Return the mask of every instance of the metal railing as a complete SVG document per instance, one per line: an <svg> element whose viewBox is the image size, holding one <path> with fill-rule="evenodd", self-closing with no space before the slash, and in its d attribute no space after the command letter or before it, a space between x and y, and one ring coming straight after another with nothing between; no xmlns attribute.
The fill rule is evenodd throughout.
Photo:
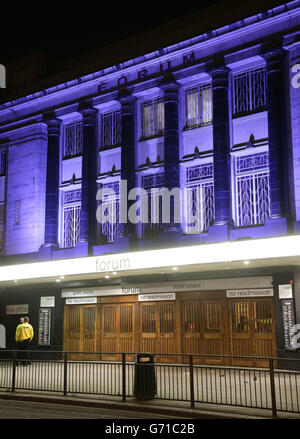
<svg viewBox="0 0 300 439"><path fill-rule="evenodd" d="M159 354L148 354L155 356L153 364L142 364L143 368L154 367L156 386L155 399L188 402L193 409L197 403L271 410L274 418L278 412L300 413L300 370L283 370L275 369L279 358L225 356L215 355ZM65 394L77 394L103 395L119 397L124 401L135 396L134 381L136 370L135 353L84 353L49 351L29 351L32 358L29 365L19 365L18 351L0 351L0 389L35 391L55 392ZM248 367L223 364L241 362L246 360L251 361L263 360L269 367ZM300 359L279 359L294 362L293 369L300 369ZM70 359L76 355L79 360ZM46 355L51 359L42 359ZM222 364L208 364L218 362ZM111 359L106 361L106 356Z"/></svg>

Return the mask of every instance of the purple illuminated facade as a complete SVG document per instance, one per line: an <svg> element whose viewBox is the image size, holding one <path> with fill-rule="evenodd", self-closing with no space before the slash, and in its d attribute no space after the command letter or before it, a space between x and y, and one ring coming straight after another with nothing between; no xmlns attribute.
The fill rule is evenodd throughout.
<svg viewBox="0 0 300 439"><path fill-rule="evenodd" d="M241 240L298 234L300 230L300 0L295 0L265 12L150 53L1 105L0 110L0 165L1 265L53 260L200 244ZM285 346L282 304L278 294L278 285L293 284L294 323L300 322L300 270L293 266L258 268L229 268L225 266L221 269L205 273L158 275L153 278L150 272L143 277L143 283L206 278L270 278L274 292L277 356L299 356L298 352ZM119 180L127 180L127 193L134 188L182 188L190 195L182 204L182 218L179 224L172 215L169 223L119 224L122 202ZM12 347L15 318L5 313L5 305L27 303L32 322L37 328L40 296L55 296L56 303L52 318L50 349L63 348L63 314L64 300L61 294L62 284L44 283L27 285L12 285L2 290L0 320L7 328L7 345ZM96 212L99 202L95 196L100 188L112 188L116 195L106 201L114 204L114 219L103 224L97 223ZM93 285L92 279L73 282L63 282L63 288L76 288ZM154 207L149 204L149 217ZM109 280L103 280L103 285L110 285ZM136 277L135 284L142 282Z"/></svg>

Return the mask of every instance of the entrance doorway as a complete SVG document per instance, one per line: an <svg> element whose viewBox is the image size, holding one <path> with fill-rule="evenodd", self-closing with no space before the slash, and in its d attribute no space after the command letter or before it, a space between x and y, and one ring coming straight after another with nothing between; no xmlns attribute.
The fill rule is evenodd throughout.
<svg viewBox="0 0 300 439"><path fill-rule="evenodd" d="M96 336L97 332L97 305L75 305L70 306L66 305L64 312L64 351L75 352L97 352L97 346L96 348L97 338ZM89 354L86 355L82 354L69 354L68 358L75 360L83 359L90 360L96 360L98 356Z"/></svg>
<svg viewBox="0 0 300 439"><path fill-rule="evenodd" d="M166 301L164 302L151 302L141 303L140 308L141 332L141 341L140 339L141 352L170 354L178 352L176 340L176 306L174 301ZM160 357L156 357L156 361L167 362L176 360L174 356L165 355Z"/></svg>
<svg viewBox="0 0 300 439"><path fill-rule="evenodd" d="M135 350L135 319L134 304L128 303L124 303L120 304L104 304L101 306L102 310L102 351L108 354L102 355L102 360L120 360L122 355L113 355L113 353L133 353ZM132 360L134 356L127 356L127 360Z"/></svg>
<svg viewBox="0 0 300 439"><path fill-rule="evenodd" d="M207 354L220 355L224 354L224 336L225 332L224 319L224 310L225 300L203 300L199 301L190 301L182 303L183 354ZM223 362L223 358L213 357L195 357L195 363L200 363L219 364Z"/></svg>
<svg viewBox="0 0 300 439"><path fill-rule="evenodd" d="M274 308L272 299L258 299L252 299L238 300L232 299L229 303L230 325L230 333L231 355L244 356L258 356L265 357L276 356L275 325L274 320ZM268 366L267 361L259 360L239 359L231 361L234 365L235 363L256 366Z"/></svg>

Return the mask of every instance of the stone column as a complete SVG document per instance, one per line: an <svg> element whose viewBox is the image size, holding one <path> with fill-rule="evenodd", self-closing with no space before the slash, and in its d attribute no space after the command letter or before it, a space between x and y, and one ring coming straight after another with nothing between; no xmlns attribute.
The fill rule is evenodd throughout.
<svg viewBox="0 0 300 439"><path fill-rule="evenodd" d="M52 114L48 114L44 116L44 121L46 122L48 131L47 159L46 178L46 193L45 216L45 241L43 247L58 247L58 223L59 201L59 162L60 140L60 129L61 121Z"/></svg>
<svg viewBox="0 0 300 439"><path fill-rule="evenodd" d="M135 186L135 157L136 135L136 97L132 96L127 89L120 89L118 98L121 105L121 179L128 187L122 186L120 192L120 207L121 219L123 222L120 226L120 238L134 239L135 235L135 225L130 223L127 219L127 214L131 204L128 200L128 194Z"/></svg>
<svg viewBox="0 0 300 439"><path fill-rule="evenodd" d="M212 77L213 134L213 154L214 176L215 217L213 227L220 238L228 239L228 227L232 222L230 187L230 135L229 102L229 81L230 69L224 65L212 66L206 71Z"/></svg>
<svg viewBox="0 0 300 439"><path fill-rule="evenodd" d="M284 65L285 51L279 47L268 51L262 55L266 61L267 72L266 83L266 94L267 100L268 122L269 154L270 186L270 215L271 219L282 218L287 216L288 202L288 195L287 174L286 170L287 166L286 159L284 151L287 146L285 138L286 131L285 104Z"/></svg>
<svg viewBox="0 0 300 439"><path fill-rule="evenodd" d="M98 149L96 133L97 119L97 110L88 103L85 103L81 105L80 111L82 115L83 129L83 141L82 164L82 175L81 180L82 184L81 195L80 233L80 239L79 244L86 243L88 244L89 253L91 254L92 246L96 241L96 207L96 201L97 185L96 181L98 168Z"/></svg>
<svg viewBox="0 0 300 439"><path fill-rule="evenodd" d="M300 174L300 163L298 159L300 155L300 42L294 42L289 48L289 84L290 106L290 112L291 128L289 137L290 143L290 148L289 153L291 166L289 168L289 173L292 203L290 209L292 212L292 217L295 219L294 228L295 233L300 233L300 202L298 194L300 190L300 182L299 178Z"/></svg>
<svg viewBox="0 0 300 439"><path fill-rule="evenodd" d="M164 169L165 173L164 176L165 182L164 186L170 191L175 188L180 188L180 168L179 161L180 157L179 148L180 143L179 136L179 119L178 114L179 92L179 85L172 76L166 76L161 83L161 87L164 93ZM180 200L172 196L170 199L170 223L166 224L165 231L168 232L180 232L181 228L180 222L176 222L175 209L180 209L181 205ZM177 202L175 206L174 201ZM176 206L178 202L180 205Z"/></svg>

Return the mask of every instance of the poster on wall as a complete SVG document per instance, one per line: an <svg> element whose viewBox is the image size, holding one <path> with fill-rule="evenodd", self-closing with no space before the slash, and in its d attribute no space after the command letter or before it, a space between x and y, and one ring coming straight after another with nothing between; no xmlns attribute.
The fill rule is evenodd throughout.
<svg viewBox="0 0 300 439"><path fill-rule="evenodd" d="M40 307L55 307L55 296L43 296L41 297L40 298Z"/></svg>
<svg viewBox="0 0 300 439"><path fill-rule="evenodd" d="M51 315L51 308L40 308L39 313L39 320L38 341L38 345L47 346L51 345L50 344L50 335Z"/></svg>
<svg viewBox="0 0 300 439"><path fill-rule="evenodd" d="M284 338L285 348L289 349L293 348L292 341L293 331L293 327L295 323L294 305L292 299L288 299L290 300L282 300L283 325L284 331Z"/></svg>
<svg viewBox="0 0 300 439"><path fill-rule="evenodd" d="M292 285L290 284L286 284L282 285L279 285L278 287L279 295L279 299L292 299L293 297L293 292Z"/></svg>
<svg viewBox="0 0 300 439"><path fill-rule="evenodd" d="M16 305L6 305L6 315L13 315L24 314L28 314L29 310L29 305L27 304L18 304Z"/></svg>

